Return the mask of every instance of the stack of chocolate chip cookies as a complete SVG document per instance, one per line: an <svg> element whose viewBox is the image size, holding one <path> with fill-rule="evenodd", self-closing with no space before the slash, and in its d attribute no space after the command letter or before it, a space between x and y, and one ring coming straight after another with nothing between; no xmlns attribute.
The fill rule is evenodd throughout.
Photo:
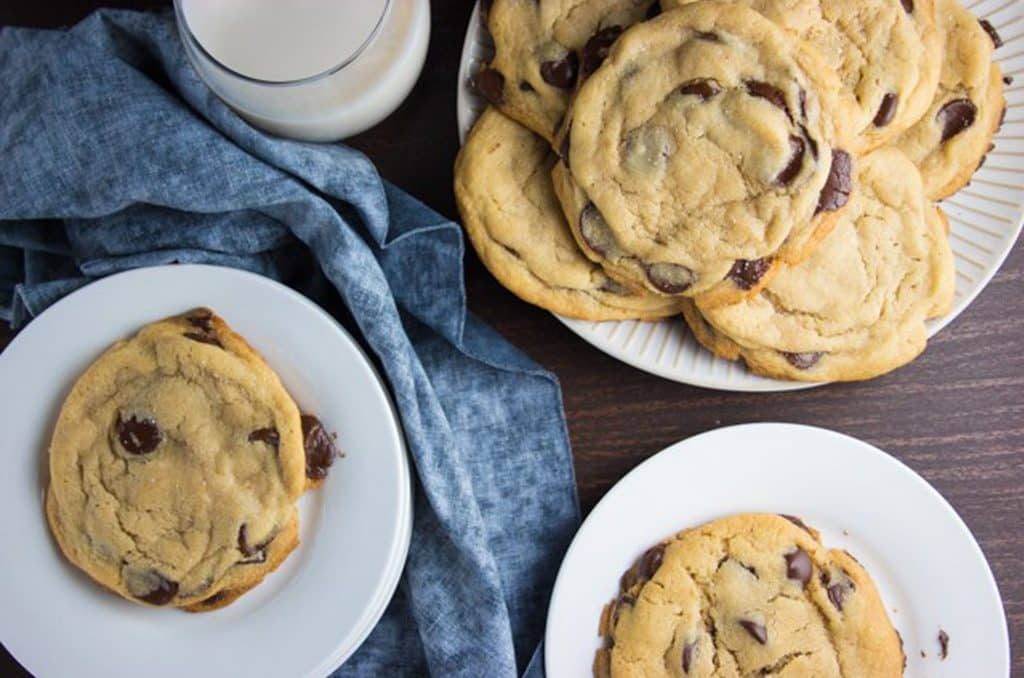
<svg viewBox="0 0 1024 678"><path fill-rule="evenodd" d="M276 375L257 352L209 309L198 309L148 325L132 338L117 343L94 362L73 386L61 409L50 446L46 513L51 530L66 557L103 587L133 602L200 612L224 607L253 587L278 566L298 544L297 497L324 479L336 453L333 441L315 416L302 414Z"/></svg>
<svg viewBox="0 0 1024 678"><path fill-rule="evenodd" d="M657 319L682 314L697 340L720 357L743 361L757 374L793 380L826 381L872 378L908 363L926 347L926 320L946 314L952 305L954 266L945 217L935 203L965 185L983 161L1005 111L1002 74L991 58L1000 41L994 29L951 0L745 0L741 2L661 0L495 0L483 6L496 54L474 77L475 89L491 103L471 132L456 163L455 192L468 235L482 260L501 283L525 300L561 315L588 320Z"/></svg>

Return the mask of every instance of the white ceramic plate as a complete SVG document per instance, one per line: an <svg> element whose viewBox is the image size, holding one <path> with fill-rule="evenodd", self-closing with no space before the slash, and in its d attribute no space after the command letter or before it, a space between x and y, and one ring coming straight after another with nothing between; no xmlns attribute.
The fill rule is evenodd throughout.
<svg viewBox="0 0 1024 678"><path fill-rule="evenodd" d="M720 429L679 442L639 465L614 486L592 511L571 543L557 578L549 610L545 643L547 675L551 678L589 677L595 652L601 645L597 629L602 607L616 595L619 577L644 550L677 531L723 516L747 511L795 514L821 531L825 546L845 548L862 562L878 585L891 617L905 642L908 678L1009 677L1009 648L1005 616L994 578L976 541L954 510L925 480L897 460L864 442L824 429L786 424L751 424ZM937 636L940 627L950 635L949 657L939 661Z"/></svg>
<svg viewBox="0 0 1024 678"><path fill-rule="evenodd" d="M1017 80L1006 88L1007 108L1006 120L982 169L975 175L972 184L941 204L952 226L952 243L957 265L956 301L952 313L929 324L932 336L961 313L993 277L1018 237L1024 217L1024 20L1024 0L967 0L967 5L977 16L988 19L998 30L1005 44L994 53L1005 74ZM780 391L806 388L811 385L763 378L749 373L741 364L717 358L697 344L679 318L655 322L619 321L598 323L558 317L570 329L598 349L627 364L667 379L709 388L737 391ZM457 120L462 141L486 103L469 87L469 78L493 52L493 45L481 24L478 5L472 14L463 48L457 95Z"/></svg>
<svg viewBox="0 0 1024 678"><path fill-rule="evenodd" d="M360 347L330 316L303 296L267 278L232 269L204 266L168 266L135 270L101 280L61 300L26 327L0 356L0 457L5 461L0 488L0 640L29 671L38 676L296 676L322 677L338 666L359 646L379 618L393 594L405 560L411 532L411 484L402 435L386 390ZM63 559L49 534L43 512L49 436L63 398L83 369L114 341L130 335L149 322L201 305L210 306L263 354L301 407L321 417L327 429L336 432L344 457L336 461L325 484L300 499L300 546L275 573L232 605L220 611L200 614L138 606L104 591Z"/></svg>

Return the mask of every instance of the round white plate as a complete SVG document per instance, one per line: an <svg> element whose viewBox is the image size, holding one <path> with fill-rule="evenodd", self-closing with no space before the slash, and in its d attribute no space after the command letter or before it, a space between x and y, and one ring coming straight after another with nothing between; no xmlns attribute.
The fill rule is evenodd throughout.
<svg viewBox="0 0 1024 678"><path fill-rule="evenodd" d="M957 272L955 305L950 315L928 323L931 336L959 315L982 290L1004 261L1020 232L1024 216L1024 20L1024 0L983 0L966 3L978 17L987 18L998 30L1005 44L994 53L1005 74L1017 79L1006 88L1007 110L1005 122L982 169L976 173L970 185L941 203L952 227L951 242L956 258ZM762 378L748 372L741 364L721 359L700 347L678 318L652 322L629 321L589 322L556 316L581 338L616 359L653 374L682 383L716 389L738 391L780 391L802 389L813 385ZM493 54L493 44L480 21L479 3L472 13L463 48L457 91L457 115L460 137L462 141L486 104L470 87L470 76Z"/></svg>
<svg viewBox="0 0 1024 678"><path fill-rule="evenodd" d="M824 429L788 424L752 424L719 429L679 442L642 463L617 483L592 511L571 543L556 580L548 614L545 644L547 674L550 678L589 677L595 653L599 648L598 623L603 606L616 596L619 578L642 552L669 535L715 518L743 512L767 512L797 515L821 532L825 546L845 548L861 561L877 583L892 620L905 642L908 678L1009 677L1009 648L1005 616L994 578L977 543L954 509L922 478L891 456L857 439ZM950 635L949 657L940 662L937 637L940 627Z"/></svg>
<svg viewBox="0 0 1024 678"><path fill-rule="evenodd" d="M0 640L27 669L37 676L274 676L325 676L353 653L377 622L395 590L406 557L411 531L411 480L398 418L378 375L354 340L332 318L305 297L272 280L239 270L206 266L165 266L132 271L100 280L58 302L27 326L0 356L0 458L5 459L0 488ZM300 547L262 584L222 611L197 614L138 606L100 589L62 557L49 533L43 511L49 437L62 400L83 369L114 341L133 334L144 324L201 305L210 306L264 356L301 407L320 416L328 430L336 432L344 457L336 461L325 484L300 499Z"/></svg>

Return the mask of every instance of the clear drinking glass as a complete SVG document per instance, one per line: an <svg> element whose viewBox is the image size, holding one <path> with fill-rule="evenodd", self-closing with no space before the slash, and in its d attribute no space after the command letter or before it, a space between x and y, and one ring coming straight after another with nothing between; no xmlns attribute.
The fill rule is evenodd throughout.
<svg viewBox="0 0 1024 678"><path fill-rule="evenodd" d="M218 96L250 122L274 134L310 141L333 141L359 133L386 117L407 97L421 71L430 37L429 0L174 0L179 32L189 59L202 79Z"/></svg>

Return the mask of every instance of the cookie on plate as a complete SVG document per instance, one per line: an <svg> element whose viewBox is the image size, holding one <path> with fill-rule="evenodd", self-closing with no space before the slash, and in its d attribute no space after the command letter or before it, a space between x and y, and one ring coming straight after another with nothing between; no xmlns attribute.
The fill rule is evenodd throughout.
<svg viewBox="0 0 1024 678"><path fill-rule="evenodd" d="M839 98L844 110L849 112L856 136L853 148L858 152L864 152L888 143L916 122L926 111L936 91L942 57L942 37L936 25L934 0L741 0L741 4L753 8L787 30L795 37L806 41L824 60L829 70L838 74L841 84ZM664 0L665 9L686 4L695 0Z"/></svg>
<svg viewBox="0 0 1024 678"><path fill-rule="evenodd" d="M647 551L622 578L619 597L607 607L599 626L608 646L597 654L594 671L599 678L739 676L780 675L822 678L846 676L902 677L905 662L901 639L889 620L883 601L867 572L847 551L824 548L817 533L797 519L770 514L743 514L721 519L684 531Z"/></svg>
<svg viewBox="0 0 1024 678"><path fill-rule="evenodd" d="M931 106L921 119L895 142L918 166L922 174L927 195L936 200L948 197L967 184L984 159L1005 112L1004 86L1000 67L992 62L993 51L999 39L994 29L983 24L954 0L936 0L939 23L945 35L945 56L943 60L940 84Z"/></svg>
<svg viewBox="0 0 1024 678"><path fill-rule="evenodd" d="M455 194L467 233L480 258L500 283L524 300L558 314L587 320L654 319L679 314L679 301L643 292L634 292L608 277L599 266L583 256L570 232L553 191L550 170L555 159L546 141L494 109L488 109L480 117L459 154L455 169Z"/></svg>
<svg viewBox="0 0 1024 678"><path fill-rule="evenodd" d="M495 0L484 3L487 25L495 43L495 54L490 64L479 72L474 79L477 90L494 106L550 141L561 122L580 73L593 70L622 30L659 9L656 0Z"/></svg>
<svg viewBox="0 0 1024 678"><path fill-rule="evenodd" d="M50 483L45 503L49 525L64 555L98 583L129 600L149 605L201 610L224 606L278 566L298 542L296 499L306 487L306 463L299 409L264 360L209 309L199 309L152 324L104 352L75 383L61 408L49 450Z"/></svg>
<svg viewBox="0 0 1024 678"><path fill-rule="evenodd" d="M853 159L846 149L845 129L838 125L837 82L815 55L759 13L738 5L698 2L629 28L616 42L602 66L579 87L558 144L561 160L554 172L556 191L581 249L619 279L658 293L732 301L754 293L781 261L801 261L828 230L846 201L851 187Z"/></svg>
<svg viewBox="0 0 1024 678"><path fill-rule="evenodd" d="M780 272L760 294L737 304L710 306L700 302L684 305L684 315L698 341L722 358L743 359L755 374L799 381L835 381L873 378L909 362L924 350L927 339L926 319L947 314L952 304L954 285L954 260L947 236L948 226L942 213L924 197L921 179L912 162L896 148L886 147L861 158L857 188L837 226L805 262Z"/></svg>

